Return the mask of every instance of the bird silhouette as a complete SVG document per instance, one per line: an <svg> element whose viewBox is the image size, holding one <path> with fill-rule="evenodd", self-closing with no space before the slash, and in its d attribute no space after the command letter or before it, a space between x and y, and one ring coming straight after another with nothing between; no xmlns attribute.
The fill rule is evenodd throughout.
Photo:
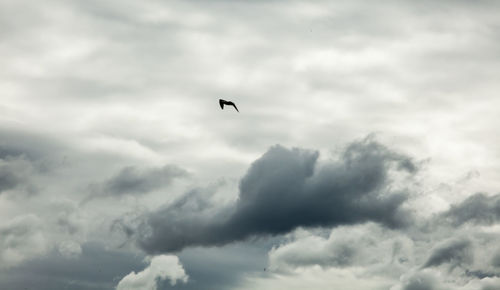
<svg viewBox="0 0 500 290"><path fill-rule="evenodd" d="M223 108L224 110L224 105L232 106L237 110L235 111L239 112L238 108L236 106L233 102L224 100L223 99L219 99L219 104L222 110Z"/></svg>

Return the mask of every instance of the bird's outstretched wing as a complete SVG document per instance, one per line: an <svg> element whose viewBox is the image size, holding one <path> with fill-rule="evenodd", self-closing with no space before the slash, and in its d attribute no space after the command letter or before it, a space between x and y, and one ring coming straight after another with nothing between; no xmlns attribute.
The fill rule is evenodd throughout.
<svg viewBox="0 0 500 290"><path fill-rule="evenodd" d="M224 104L226 101L222 99L219 99L219 104L222 110L224 108Z"/></svg>
<svg viewBox="0 0 500 290"><path fill-rule="evenodd" d="M233 102L229 102L228 105L232 105L236 110L238 112L239 112L238 108L236 106Z"/></svg>

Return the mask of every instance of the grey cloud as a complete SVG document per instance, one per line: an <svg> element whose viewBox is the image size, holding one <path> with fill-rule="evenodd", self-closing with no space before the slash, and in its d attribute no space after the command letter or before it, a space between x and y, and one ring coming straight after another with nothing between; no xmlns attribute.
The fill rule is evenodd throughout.
<svg viewBox="0 0 500 290"><path fill-rule="evenodd" d="M483 279L489 277L495 277L499 276L499 274L495 272L490 271L478 270L472 270L466 269L465 274L466 275L470 277L474 277L476 278Z"/></svg>
<svg viewBox="0 0 500 290"><path fill-rule="evenodd" d="M466 239L453 239L444 242L436 246L423 266L424 268L442 265L442 264L449 263L451 268L452 269L458 266L462 266L465 264L469 264L473 261L472 244L470 240Z"/></svg>
<svg viewBox="0 0 500 290"><path fill-rule="evenodd" d="M32 193L34 189L29 181L30 177L40 172L35 168L36 164L27 159L22 155L17 156L6 156L5 159L0 158L0 193L18 188L22 188L28 190L26 191Z"/></svg>
<svg viewBox="0 0 500 290"><path fill-rule="evenodd" d="M90 200L98 197L115 196L120 196L130 194L143 194L170 185L174 179L187 176L188 172L181 168L171 165L165 165L165 166L158 168L141 169L133 166L128 166L124 168L117 174L101 184L95 184L91 186L94 193L90 194L87 198L83 200L84 203Z"/></svg>
<svg viewBox="0 0 500 290"><path fill-rule="evenodd" d="M163 287L159 287L159 289L184 289L188 290L203 289L211 290L232 289L236 289L241 283L241 279L249 273L261 273L266 266L266 247L262 245L256 247L243 244L233 244L225 247L213 248L197 248L187 249L178 255L190 278L187 284L176 284L173 288L170 284Z"/></svg>
<svg viewBox="0 0 500 290"><path fill-rule="evenodd" d="M23 216L19 216L5 223L0 225L0 268L14 266L30 258L44 253L47 249L47 241L44 233L42 221L35 215L25 215Z"/></svg>
<svg viewBox="0 0 500 290"><path fill-rule="evenodd" d="M357 249L352 245L345 243L346 244L339 243L338 245L334 245L332 251L333 249L334 254L331 261L333 265L336 265L341 267L351 265L357 252Z"/></svg>
<svg viewBox="0 0 500 290"><path fill-rule="evenodd" d="M13 188L17 185L19 181L19 177L17 176L10 170L4 166L0 165L0 193L6 190L12 189Z"/></svg>
<svg viewBox="0 0 500 290"><path fill-rule="evenodd" d="M263 152L269 144L299 144L311 148L325 148L371 131L383 132L401 148L408 148L420 154L434 154L440 171L469 170L471 162L481 170L484 191L499 184L493 176L498 168L494 154L497 144L498 100L498 3L491 1L393 1L368 4L364 1L273 2L265 1L114 1L76 0L45 3L34 1L0 1L0 13L2 101L0 112L2 124L15 124L40 133L35 139L23 135L19 127L8 134L0 133L0 158L23 156L39 169L52 169L68 150L44 141L50 134L75 146L61 170L27 180L40 188L41 195L35 198L14 200L3 192L1 196L2 218L8 219L22 211L40 213L40 219L58 220L47 224L49 241L56 226L67 235L73 235L88 225L88 238L110 239L96 228L126 211L136 211L128 204L103 199L82 210L82 227L74 219L46 205L49 200L68 199L79 202L88 192L87 184L103 181L100 185L115 196L120 195L111 184L116 168L138 164L136 173L149 166L156 154L171 157L174 163L193 168L207 179L223 175L240 176L250 156ZM400 206L406 197L404 193L383 211L385 183L373 190L364 192L360 184L371 179L352 169L352 191L344 194L331 175L350 170L339 168L344 161L327 162L324 168L315 160L310 178L306 170L284 179L297 194L274 193L274 189L288 191L287 184L271 184L270 178L257 178L242 188L240 200L234 207L217 208L203 192L192 194L145 217L145 225L137 234L132 226L128 232L132 237L143 231L151 237L150 249L160 249L156 243L214 245L253 236L271 235L298 226L334 225L372 220L392 226L395 215L408 216ZM466 209L448 216L456 224L497 222L498 215L487 201L469 214ZM213 96L238 95L245 113L228 121L228 114L214 114ZM215 285L229 275L233 262L222 268L204 260L198 271L211 274ZM20 171L12 170L10 161L3 188L15 192L27 183ZM103 133L126 143L150 145L151 156L130 154L129 148L102 137ZM463 230L449 227L445 233L430 230L431 240ZM80 266L68 263L66 277L73 279ZM273 169L260 164L248 176ZM164 198L163 191L147 195L152 201ZM43 272L34 285L48 283ZM323 189L333 192L331 200L319 192ZM479 158L462 158L461 152L467 152ZM1 289L20 289L3 283ZM331 216L324 213L327 207L333 208ZM49 289L61 289L65 287L44 285ZM21 278L32 276L19 270ZM374 188L381 177L374 176ZM447 199L436 192L432 197ZM290 213L290 222L282 217ZM216 254L209 259L219 261Z"/></svg>
<svg viewBox="0 0 500 290"><path fill-rule="evenodd" d="M482 287L481 290L495 290L500 289L500 281L486 281Z"/></svg>
<svg viewBox="0 0 500 290"><path fill-rule="evenodd" d="M500 268L500 252L497 252L493 257L491 262L492 266L499 268Z"/></svg>
<svg viewBox="0 0 500 290"><path fill-rule="evenodd" d="M98 243L85 243L81 249L81 254L77 257L68 257L55 250L51 251L45 255L30 259L28 263L21 264L15 267L0 272L0 289L42 289L46 290L55 289L85 289L106 290L113 289L119 279L127 274L131 271L139 271L144 268L144 256L129 252L107 249L106 246Z"/></svg>
<svg viewBox="0 0 500 290"><path fill-rule="evenodd" d="M57 167L61 166L62 161L67 151L63 143L55 138L27 130L16 128L5 128L0 125L0 194L8 190L14 190L25 193L30 195L39 191L40 185L35 182L36 177L49 176Z"/></svg>
<svg viewBox="0 0 500 290"><path fill-rule="evenodd" d="M139 245L149 253L177 251L188 246L206 246L221 245L254 237L283 234L299 227L335 226L373 221L392 228L404 226L410 221L410 213L400 208L407 198L406 192L392 192L388 187L391 183L390 170L414 173L416 168L410 158L392 151L369 138L349 145L338 160L318 163L319 152L300 149L288 149L278 145L272 147L260 158L253 163L246 174L241 180L239 197L234 207L221 209L215 213L209 210L187 211L181 206L169 206L146 215L137 233Z"/></svg>
<svg viewBox="0 0 500 290"><path fill-rule="evenodd" d="M482 193L476 193L457 205L453 205L447 212L442 215L445 219L456 225L460 225L469 222L476 224L491 224L500 221L500 194L488 196Z"/></svg>
<svg viewBox="0 0 500 290"><path fill-rule="evenodd" d="M420 273L415 274L408 279L405 284L403 290L435 290L439 289L437 279L432 275L428 273L423 272L425 273L418 272Z"/></svg>
<svg viewBox="0 0 500 290"><path fill-rule="evenodd" d="M155 168L143 170L135 167L127 167L121 170L117 175L113 177L104 184L104 191L114 195L119 195L136 192L139 193L145 193L158 188L168 185L176 178L186 176L187 172L179 167L170 165L167 165L160 168Z"/></svg>
<svg viewBox="0 0 500 290"><path fill-rule="evenodd" d="M64 147L61 141L44 134L19 128L7 128L0 126L0 158L5 159L17 157L24 157L29 160L34 161L43 162L48 156L52 156L57 153L63 151Z"/></svg>
<svg viewBox="0 0 500 290"><path fill-rule="evenodd" d="M0 128L0 194L5 191L16 188L19 185L28 185L28 178L32 175L46 171L49 167L43 155L46 155L57 147L57 142L33 133L17 131L9 129Z"/></svg>

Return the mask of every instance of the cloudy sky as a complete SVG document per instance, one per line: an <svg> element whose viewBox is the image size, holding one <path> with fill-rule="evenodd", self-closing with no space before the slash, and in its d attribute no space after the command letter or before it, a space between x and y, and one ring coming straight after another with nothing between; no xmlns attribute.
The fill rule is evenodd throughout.
<svg viewBox="0 0 500 290"><path fill-rule="evenodd" d="M496 1L228 1L164 1L2 0L0 10L0 289L159 289L288 289L487 290L500 289L500 133L500 82L500 4ZM234 100L241 112L219 108L218 98Z"/></svg>

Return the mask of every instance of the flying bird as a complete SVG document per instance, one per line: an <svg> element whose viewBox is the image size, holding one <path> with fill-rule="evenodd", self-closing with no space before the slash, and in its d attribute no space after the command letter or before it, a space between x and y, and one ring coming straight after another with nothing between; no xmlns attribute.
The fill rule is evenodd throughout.
<svg viewBox="0 0 500 290"><path fill-rule="evenodd" d="M222 110L223 108L224 110L224 105L232 106L237 110L235 111L239 112L238 108L236 106L233 102L224 100L223 99L219 99L219 104Z"/></svg>

